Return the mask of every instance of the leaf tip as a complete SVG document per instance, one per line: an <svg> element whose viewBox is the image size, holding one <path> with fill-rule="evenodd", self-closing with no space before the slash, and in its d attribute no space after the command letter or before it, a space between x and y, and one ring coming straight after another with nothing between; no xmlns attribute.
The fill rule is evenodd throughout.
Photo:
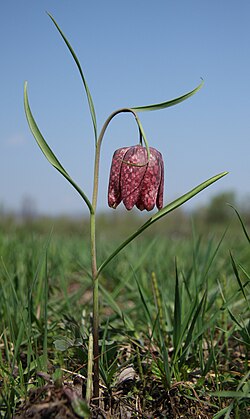
<svg viewBox="0 0 250 419"><path fill-rule="evenodd" d="M229 172L227 171L225 171L220 173L216 176L220 178L221 178L229 174Z"/></svg>

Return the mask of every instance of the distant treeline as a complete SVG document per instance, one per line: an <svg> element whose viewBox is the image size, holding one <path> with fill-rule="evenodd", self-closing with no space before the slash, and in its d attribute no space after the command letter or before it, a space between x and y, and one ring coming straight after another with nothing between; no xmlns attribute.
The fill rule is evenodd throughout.
<svg viewBox="0 0 250 419"><path fill-rule="evenodd" d="M154 225L146 234L152 234L189 235L194 225L203 232L208 231L212 225L215 229L220 230L228 226L239 225L239 220L234 209L238 211L245 225L250 227L250 202L238 203L234 192L225 192L214 196L207 205L198 208L192 211L186 212L184 206L169 214L159 222ZM14 214L0 209L0 228L3 233L15 229L31 228L40 233L47 233L53 228L54 232L65 234L88 234L89 230L89 221L87 216L81 216L77 217L69 216L60 216L56 217L42 216L38 216L31 202L27 201L24 206L20 214ZM141 213L135 209L130 212L118 209L101 213L97 218L97 230L99 235L117 236L122 235L127 235L132 232L147 220L151 215L145 212Z"/></svg>

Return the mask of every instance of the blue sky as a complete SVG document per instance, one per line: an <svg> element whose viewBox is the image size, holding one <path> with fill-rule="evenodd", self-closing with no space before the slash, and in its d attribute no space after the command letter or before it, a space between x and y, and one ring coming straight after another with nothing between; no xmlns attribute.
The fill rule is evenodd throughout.
<svg viewBox="0 0 250 419"><path fill-rule="evenodd" d="M94 149L93 131L86 98L76 66L46 11L52 14L70 41L82 65L95 105L99 132L109 114L120 107L139 106L168 100L185 93L198 85L202 76L205 82L204 87L192 98L174 107L159 111L139 114L150 144L162 152L165 162L165 203L176 198L211 176L226 170L231 173L193 199L187 208L202 205L218 192L234 190L241 200L250 195L249 177L250 173L250 126L249 122L250 102L250 4L249 0L206 0L170 0L128 0L124 2L117 0L38 0L9 0L1 3L0 26L1 60L0 133L0 205L12 210L20 209L25 198L32 198L39 212L51 214L80 212L85 206L80 197L54 168L45 159L29 131L23 108L23 84L27 79L30 104L38 125L46 140L68 172L91 198ZM101 161L99 204L100 209L107 209L106 198L110 165L113 152L119 147L136 144L138 140L137 128L131 115L120 115L112 122L103 141Z"/></svg>

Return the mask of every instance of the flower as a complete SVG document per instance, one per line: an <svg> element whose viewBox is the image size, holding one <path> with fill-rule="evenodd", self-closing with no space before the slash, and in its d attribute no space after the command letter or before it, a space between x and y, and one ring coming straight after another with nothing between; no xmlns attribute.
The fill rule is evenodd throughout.
<svg viewBox="0 0 250 419"><path fill-rule="evenodd" d="M115 151L112 161L110 175L108 193L108 205L113 208L116 208L122 200L127 210L131 210L135 204L141 211L145 209L148 211L152 210L156 204L157 208L161 209L163 205L164 170L164 165L161 153L150 146L150 158L148 159L147 149L140 145L121 148Z"/></svg>

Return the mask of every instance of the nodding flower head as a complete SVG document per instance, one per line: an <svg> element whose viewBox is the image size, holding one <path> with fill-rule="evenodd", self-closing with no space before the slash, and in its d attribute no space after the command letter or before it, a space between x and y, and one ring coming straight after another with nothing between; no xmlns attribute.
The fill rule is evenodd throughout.
<svg viewBox="0 0 250 419"><path fill-rule="evenodd" d="M147 149L140 145L121 148L115 151L112 161L110 175L108 193L108 205L113 208L116 208L122 200L127 210L131 210L135 204L141 211L145 209L148 211L152 210L156 204L157 208L161 209L163 205L164 170L164 165L161 153L150 146L150 157L148 158Z"/></svg>

